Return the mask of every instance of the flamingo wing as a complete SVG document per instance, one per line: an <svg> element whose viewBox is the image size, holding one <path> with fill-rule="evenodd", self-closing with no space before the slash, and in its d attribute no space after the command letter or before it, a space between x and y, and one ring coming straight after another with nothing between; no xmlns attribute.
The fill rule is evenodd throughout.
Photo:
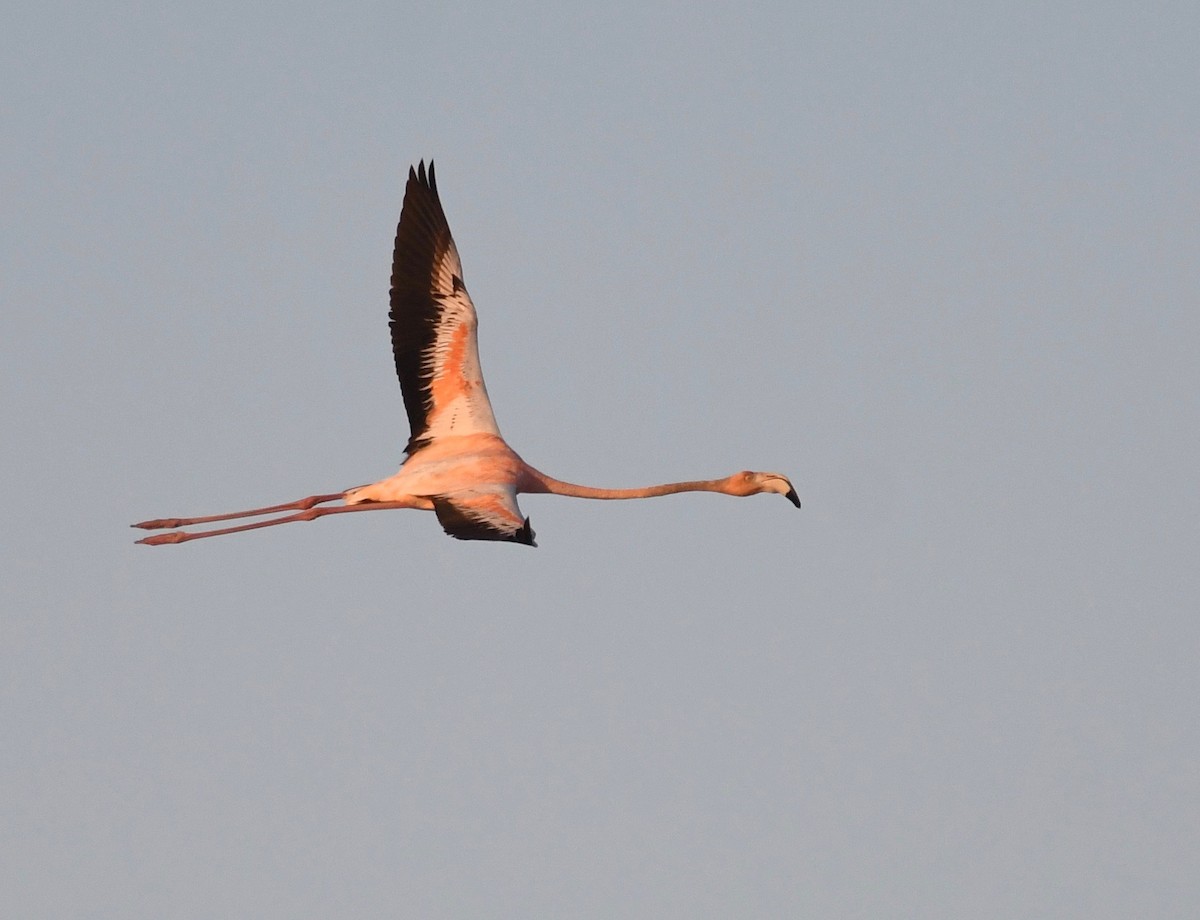
<svg viewBox="0 0 1200 920"><path fill-rule="evenodd" d="M522 515L518 506L515 491L509 487L494 485L474 488L432 497L435 512L445 532L451 536L463 540L482 540L507 541L536 546L529 520Z"/></svg>
<svg viewBox="0 0 1200 920"><path fill-rule="evenodd" d="M440 436L486 433L500 435L484 383L478 357L476 312L464 285L461 262L437 193L433 161L426 172L423 160L416 169L410 168L402 211L396 234L390 297L390 327L395 364L410 425L410 439L405 449L410 455Z"/></svg>

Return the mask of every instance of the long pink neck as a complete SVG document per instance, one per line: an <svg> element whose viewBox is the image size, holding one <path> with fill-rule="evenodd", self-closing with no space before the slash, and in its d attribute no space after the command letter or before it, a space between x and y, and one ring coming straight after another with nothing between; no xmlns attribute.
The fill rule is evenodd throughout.
<svg viewBox="0 0 1200 920"><path fill-rule="evenodd" d="M638 488L620 489L604 489L565 482L554 478L535 470L529 469L531 481L522 491L533 492L543 492L572 497L606 500L636 499L666 495L684 492L720 492L728 494L727 481L722 479L675 482Z"/></svg>

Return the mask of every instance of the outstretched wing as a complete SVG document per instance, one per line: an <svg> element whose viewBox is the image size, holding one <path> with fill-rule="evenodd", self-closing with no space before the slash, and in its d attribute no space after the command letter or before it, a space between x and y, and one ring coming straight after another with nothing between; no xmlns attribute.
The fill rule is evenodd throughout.
<svg viewBox="0 0 1200 920"><path fill-rule="evenodd" d="M410 437L406 450L412 454L440 436L499 432L480 370L476 333L477 315L463 282L461 263L438 195L432 160L427 173L423 160L415 170L411 166L395 242L390 301L390 326L395 363L410 424Z"/></svg>
<svg viewBox="0 0 1200 920"><path fill-rule="evenodd" d="M497 485L464 490L432 498L437 517L446 533L457 539L507 541L536 546L534 533L527 518L523 517L518 507L515 492L510 488Z"/></svg>

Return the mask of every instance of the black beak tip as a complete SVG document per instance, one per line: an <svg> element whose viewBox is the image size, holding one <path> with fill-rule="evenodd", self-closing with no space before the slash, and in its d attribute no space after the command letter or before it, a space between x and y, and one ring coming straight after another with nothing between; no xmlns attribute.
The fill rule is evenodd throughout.
<svg viewBox="0 0 1200 920"><path fill-rule="evenodd" d="M801 502L794 487L787 492L785 497L794 504L797 508L801 508Z"/></svg>

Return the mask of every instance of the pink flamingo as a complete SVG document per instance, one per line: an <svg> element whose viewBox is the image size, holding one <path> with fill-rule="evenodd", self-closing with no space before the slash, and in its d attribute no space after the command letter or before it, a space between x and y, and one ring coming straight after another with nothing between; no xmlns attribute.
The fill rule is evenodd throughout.
<svg viewBox="0 0 1200 920"><path fill-rule="evenodd" d="M698 490L742 497L763 492L778 492L800 508L800 501L788 477L778 473L743 471L718 479L676 482L634 489L603 489L568 483L548 476L525 463L501 437L479 367L476 312L465 287L461 263L437 192L433 161L426 172L423 160L409 175L395 242L390 301L390 323L394 360L411 429L404 462L397 473L375 483L332 494L314 495L293 502L221 515L150 520L131 525L146 530L170 529L136 542L151 545L171 544L348 512L405 508L434 511L445 532L458 539L508 541L534 546L534 532L516 504L518 493L545 493L589 499L637 499ZM293 513L257 522L191 533L173 528L289 512ZM321 507L339 500L341 505Z"/></svg>

